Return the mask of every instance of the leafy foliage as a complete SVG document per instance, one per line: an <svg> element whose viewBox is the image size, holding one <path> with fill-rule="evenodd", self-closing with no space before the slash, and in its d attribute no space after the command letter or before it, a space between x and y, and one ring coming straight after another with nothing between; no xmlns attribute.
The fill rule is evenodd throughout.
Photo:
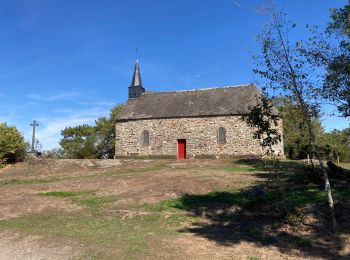
<svg viewBox="0 0 350 260"><path fill-rule="evenodd" d="M273 145L274 145L281 141L281 135L278 130L277 126L280 118L273 106L273 105L263 94L260 98L260 102L256 106L252 107L249 114L243 116L243 120L250 126L256 128L254 133L253 138L261 140L261 146L268 149L273 152Z"/></svg>
<svg viewBox="0 0 350 260"><path fill-rule="evenodd" d="M308 58L309 62L325 72L322 76L323 80L322 88L319 93L324 98L335 104L341 115L345 117L350 117L350 2L342 8L331 10L331 20L325 32L320 34L315 29L311 29L312 35L308 40L306 46L301 47L302 53Z"/></svg>
<svg viewBox="0 0 350 260"><path fill-rule="evenodd" d="M64 150L61 148L53 148L53 149L45 151L43 155L44 158L51 159L62 159L64 156Z"/></svg>
<svg viewBox="0 0 350 260"><path fill-rule="evenodd" d="M292 43L289 39L290 29L294 27L286 18L286 14L282 12L276 12L273 6L269 6L268 13L270 21L266 26L265 31L261 34L259 39L263 53L256 58L257 68L253 71L264 80L264 84L271 94L278 92L278 94L290 99L297 109L300 109L301 114L301 118L305 123L308 135L311 155L318 159L325 184L325 190L327 194L332 224L332 229L335 233L337 229L337 223L335 217L334 205L328 175L323 162L318 143L319 141L317 137L311 120L318 117L321 109L320 98L320 85L318 81L320 77L320 71L311 63L309 58L305 53L305 49L301 42Z"/></svg>
<svg viewBox="0 0 350 260"><path fill-rule="evenodd" d="M329 133L325 133L321 138L323 146L324 153L326 158L329 160L337 160L338 155L341 162L346 162L350 161L350 128L346 128L348 129L340 130L334 130Z"/></svg>
<svg viewBox="0 0 350 260"><path fill-rule="evenodd" d="M306 123L303 119L302 112L300 108L294 104L290 98L278 97L273 100L275 105L278 109L283 120L283 135L284 149L286 156L290 159L302 159L306 158L308 153L310 153L310 139ZM320 137L324 132L319 118L312 118L312 124L316 137Z"/></svg>
<svg viewBox="0 0 350 260"><path fill-rule="evenodd" d="M256 57L256 67L253 71L262 79L265 86L264 91L272 96L277 93L288 101L288 111L290 108L297 118L298 122L297 128L301 128L299 139L305 139L302 134L306 133L306 138L311 155L313 154L320 158L317 135L317 129L315 128L314 119L319 117L320 113L320 88L317 80L318 70L310 64L309 57L305 55L304 49L300 42L292 43L289 39L289 35L290 29L294 27L286 18L286 13L276 13L273 8L268 13L270 21L259 38L261 46L262 54ZM303 131L304 126L306 131Z"/></svg>
<svg viewBox="0 0 350 260"><path fill-rule="evenodd" d="M329 25L327 31L330 35L334 35L338 36L339 42L336 55L331 59L327 66L327 72L324 83L324 92L329 99L338 103L338 110L346 117L350 117L350 1L349 4L343 7L345 8L333 9L331 14L332 21Z"/></svg>
<svg viewBox="0 0 350 260"><path fill-rule="evenodd" d="M24 159L26 149L28 148L28 144L25 142L24 138L21 133L17 130L17 128L13 126L9 126L5 123L0 123L0 165L1 163L10 162L16 162L21 160Z"/></svg>
<svg viewBox="0 0 350 260"><path fill-rule="evenodd" d="M336 31L342 35L346 35L350 37L350 2L342 8L337 9L335 8L331 9L331 16L332 20L329 24L328 26L328 30Z"/></svg>
<svg viewBox="0 0 350 260"><path fill-rule="evenodd" d="M104 117L100 117L96 122L96 127L95 125L96 133L96 143L97 155L96 153L97 158L113 158L115 153L115 132L116 118L118 113L121 109L123 105L116 105L112 110L110 114L109 118Z"/></svg>
<svg viewBox="0 0 350 260"><path fill-rule="evenodd" d="M275 105L278 109L283 120L283 138L285 155L290 159L305 159L310 152L310 141L306 123L302 118L301 110L292 103L290 99L282 97L278 97L273 100ZM349 128L342 130L334 130L328 133L323 128L320 118L312 118L311 123L316 137L319 141L318 148L321 154L324 159L336 161L338 155L341 162L345 162L350 160L350 130Z"/></svg>
<svg viewBox="0 0 350 260"><path fill-rule="evenodd" d="M95 133L95 127L87 125L83 124L85 125L81 125L74 127L68 127L61 131L61 135L64 137L60 140L60 144L69 157L81 159L84 158L95 158L96 150L95 144L96 140Z"/></svg>
<svg viewBox="0 0 350 260"><path fill-rule="evenodd" d="M96 125L95 126L81 125L74 127L68 127L61 131L62 138L60 142L63 152L59 150L50 152L50 156L60 158L62 153L67 157L72 158L79 158L77 159L88 158L90 159L95 158L113 158L115 150L115 128L116 118L118 113L122 107L122 105L117 105L112 110L109 117L100 117L95 121Z"/></svg>

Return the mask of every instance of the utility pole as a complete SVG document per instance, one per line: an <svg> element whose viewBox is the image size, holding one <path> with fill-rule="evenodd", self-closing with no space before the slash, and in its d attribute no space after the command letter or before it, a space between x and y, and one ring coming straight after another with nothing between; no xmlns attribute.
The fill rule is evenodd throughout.
<svg viewBox="0 0 350 260"><path fill-rule="evenodd" d="M33 127L32 141L31 152L33 153L35 152L34 148L35 140L35 130L36 126L40 126L39 125L36 120L34 120L32 121L34 122L29 125Z"/></svg>

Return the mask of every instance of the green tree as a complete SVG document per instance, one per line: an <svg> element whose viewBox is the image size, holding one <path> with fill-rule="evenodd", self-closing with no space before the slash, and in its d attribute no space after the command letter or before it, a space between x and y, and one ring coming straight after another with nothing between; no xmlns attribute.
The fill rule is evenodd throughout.
<svg viewBox="0 0 350 260"><path fill-rule="evenodd" d="M350 128L349 128L342 130L338 130L334 129L334 130L328 133L325 133L322 138L322 143L324 148L325 154L327 159L337 161L339 158L340 162L346 162L350 160Z"/></svg>
<svg viewBox="0 0 350 260"><path fill-rule="evenodd" d="M277 128L280 120L280 116L274 107L272 102L266 98L266 95L262 95L259 99L258 105L251 107L250 113L242 116L242 119L250 126L255 128L253 138L260 140L260 143L265 152L265 156L272 158L275 152L274 149L274 145L281 141L281 135Z"/></svg>
<svg viewBox="0 0 350 260"><path fill-rule="evenodd" d="M332 9L332 13L331 15L332 21L328 24L327 32L338 39L338 45L335 52L335 55L332 55L330 60L326 64L327 71L324 82L323 88L323 92L327 98L337 103L339 112L341 112L343 116L350 117L350 0L349 4L340 9Z"/></svg>
<svg viewBox="0 0 350 260"><path fill-rule="evenodd" d="M325 32L321 34L314 27L310 29L313 34L307 42L303 50L304 54L308 57L310 62L325 71L325 74L322 76L323 80L323 86L319 94L336 105L341 115L345 117L350 117L350 0L349 3L342 8L336 9L337 8L331 9L331 20Z"/></svg>
<svg viewBox="0 0 350 260"><path fill-rule="evenodd" d="M99 118L95 121L96 125L96 142L97 158L107 159L108 158L113 158L115 153L115 128L117 115L121 109L123 105L116 105L112 110L110 114L109 118L105 117L101 117Z"/></svg>
<svg viewBox="0 0 350 260"><path fill-rule="evenodd" d="M68 127L61 131L62 138L59 143L63 149L66 156L70 158L75 158L80 159L89 158L87 159L97 158L96 153L97 155L96 144L95 146L96 140L96 134L95 127L84 124L85 125L81 125L74 127Z"/></svg>
<svg viewBox="0 0 350 260"><path fill-rule="evenodd" d="M350 37L350 1L348 1L348 4L343 7L338 9L336 8L331 9L331 16L332 20L329 24L327 29L329 30L333 30L337 31L341 34Z"/></svg>
<svg viewBox="0 0 350 260"><path fill-rule="evenodd" d="M331 213L330 218L332 222L332 229L335 233L337 229L337 224L334 211L334 204L329 179L319 148L317 136L312 122L313 118L317 118L321 107L319 97L316 93L319 93L319 86L315 80L319 74L316 68L311 65L309 59L303 52L303 47L300 42L291 43L289 36L290 29L296 26L285 19L287 18L285 14L281 12L276 12L272 5L267 5L264 10L270 19L266 26L264 31L260 34L259 41L261 45L262 53L256 57L256 63L257 67L254 71L263 81L265 94L273 94L277 93L290 99L301 112L301 118L305 123L308 135L311 156L315 156L318 159L325 184L325 190L327 195L329 208Z"/></svg>
<svg viewBox="0 0 350 260"><path fill-rule="evenodd" d="M28 144L26 143L22 134L18 131L16 127L12 126L9 126L5 123L0 123L0 165L1 163L10 162L16 162L24 159L25 154L27 147L28 149Z"/></svg>
<svg viewBox="0 0 350 260"><path fill-rule="evenodd" d="M60 144L63 149L63 153L67 156L73 158L97 158L102 159L113 158L115 153L115 129L116 119L118 114L122 107L122 105L116 105L111 111L109 117L102 117L98 118L95 122L95 126L84 125L80 125L75 127L68 127L61 131L62 138Z"/></svg>
<svg viewBox="0 0 350 260"><path fill-rule="evenodd" d="M300 108L289 98L281 97L277 97L273 100L275 105L278 109L283 120L283 138L285 155L290 159L305 159L310 152L310 139L306 123L302 116L302 112ZM315 117L312 120L312 124L316 137L319 138L323 135L324 131L319 118Z"/></svg>

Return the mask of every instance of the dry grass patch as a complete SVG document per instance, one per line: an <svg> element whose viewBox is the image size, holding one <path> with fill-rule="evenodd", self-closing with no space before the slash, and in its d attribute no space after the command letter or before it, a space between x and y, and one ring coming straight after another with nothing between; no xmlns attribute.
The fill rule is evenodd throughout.
<svg viewBox="0 0 350 260"><path fill-rule="evenodd" d="M348 179L333 180L334 191L341 230L338 238L327 240L327 215L322 182L305 174L303 164L287 161L277 165L281 183L276 183L274 174L270 174L268 166L260 161L246 160L235 161L229 160L187 160L181 163L170 160L121 160L116 164L110 163L108 167L101 167L99 162L69 162L68 166L63 162L29 168L5 170L0 176L0 206L5 219L0 220L0 231L21 234L28 237L36 235L45 238L47 244L63 241L72 241L78 245L81 258L103 259L116 258L127 259L154 258L203 258L220 259L234 256L238 259L271 258L277 255L281 258L331 258L344 259L349 256L347 251L350 226L348 222L350 211Z"/></svg>

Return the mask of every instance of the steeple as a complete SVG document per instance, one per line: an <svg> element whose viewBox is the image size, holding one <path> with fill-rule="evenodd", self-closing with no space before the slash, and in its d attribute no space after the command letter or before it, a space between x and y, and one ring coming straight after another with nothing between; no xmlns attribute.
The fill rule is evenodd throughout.
<svg viewBox="0 0 350 260"><path fill-rule="evenodd" d="M142 93L146 92L145 91L145 89L143 87L141 77L138 60L136 60L133 76L131 84L129 87L129 98L137 98L141 97Z"/></svg>

